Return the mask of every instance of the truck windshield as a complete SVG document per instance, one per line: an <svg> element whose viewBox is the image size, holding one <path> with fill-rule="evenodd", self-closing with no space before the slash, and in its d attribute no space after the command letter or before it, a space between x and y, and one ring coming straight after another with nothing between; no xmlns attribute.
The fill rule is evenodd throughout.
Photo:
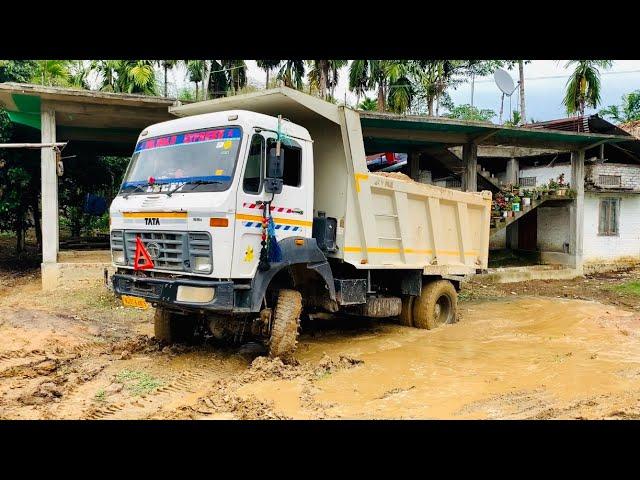
<svg viewBox="0 0 640 480"><path fill-rule="evenodd" d="M228 189L232 181L243 131L238 127L222 128L194 131L151 138L142 140L137 144L119 193L126 194L175 191L179 192L198 191L222 191Z"/></svg>

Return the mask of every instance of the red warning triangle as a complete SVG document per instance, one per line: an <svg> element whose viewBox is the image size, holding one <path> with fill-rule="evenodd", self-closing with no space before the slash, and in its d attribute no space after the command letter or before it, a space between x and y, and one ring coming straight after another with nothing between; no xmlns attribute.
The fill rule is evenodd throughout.
<svg viewBox="0 0 640 480"><path fill-rule="evenodd" d="M140 238L141 237L136 237L136 247L134 259L134 270L141 270L150 269L154 268L154 263L145 247Z"/></svg>

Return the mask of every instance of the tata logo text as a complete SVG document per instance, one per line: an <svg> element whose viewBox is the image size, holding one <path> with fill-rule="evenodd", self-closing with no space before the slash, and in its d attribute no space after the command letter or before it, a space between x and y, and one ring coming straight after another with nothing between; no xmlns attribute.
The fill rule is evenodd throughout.
<svg viewBox="0 0 640 480"><path fill-rule="evenodd" d="M145 217L145 225L160 225L160 223L159 218L155 217L156 218Z"/></svg>

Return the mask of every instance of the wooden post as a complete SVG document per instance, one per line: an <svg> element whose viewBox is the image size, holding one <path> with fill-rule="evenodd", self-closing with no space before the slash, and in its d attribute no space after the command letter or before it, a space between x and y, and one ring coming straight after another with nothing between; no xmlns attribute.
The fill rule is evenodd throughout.
<svg viewBox="0 0 640 480"><path fill-rule="evenodd" d="M59 244L58 209L58 183L56 159L56 154L54 148L42 148L41 153L41 188L42 210L42 263L56 263ZM41 143L56 143L56 131L55 110L43 106L41 114Z"/></svg>
<svg viewBox="0 0 640 480"><path fill-rule="evenodd" d="M583 266L583 250L584 228L584 194L585 150L580 150L571 152L571 186L576 192L576 196L570 209L570 240L569 253L573 257L572 266L581 271Z"/></svg>
<svg viewBox="0 0 640 480"><path fill-rule="evenodd" d="M477 192L477 145L474 143L468 143L463 146L463 162L465 166L462 182L463 191L473 192Z"/></svg>

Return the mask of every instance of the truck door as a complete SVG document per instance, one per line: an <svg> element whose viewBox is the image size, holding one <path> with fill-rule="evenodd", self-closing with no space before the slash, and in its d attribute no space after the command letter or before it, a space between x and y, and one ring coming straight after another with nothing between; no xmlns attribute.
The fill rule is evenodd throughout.
<svg viewBox="0 0 640 480"><path fill-rule="evenodd" d="M252 135L247 158L242 173L237 195L236 212L236 222L232 274L232 278L250 278L254 275L259 259L261 243L263 206L262 202L271 200L273 194L264 192L264 181L266 166L266 152L275 146L275 134L265 131ZM312 219L313 168L311 164L310 143L288 138L280 144L284 154L284 172L282 193L274 195L271 205L271 212L275 222L276 236L278 240L291 236L311 237Z"/></svg>

